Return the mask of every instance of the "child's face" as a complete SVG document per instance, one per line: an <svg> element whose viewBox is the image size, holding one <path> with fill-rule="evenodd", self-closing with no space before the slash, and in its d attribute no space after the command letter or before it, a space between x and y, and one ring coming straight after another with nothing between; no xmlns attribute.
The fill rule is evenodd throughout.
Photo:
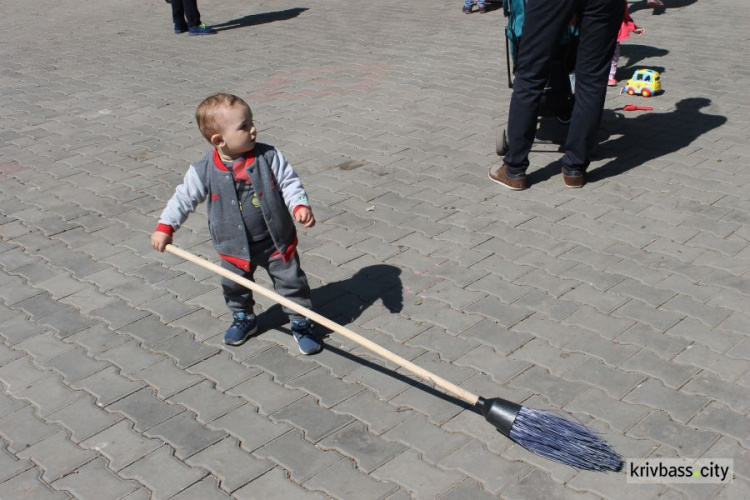
<svg viewBox="0 0 750 500"><path fill-rule="evenodd" d="M251 110L248 106L240 105L235 105L224 110L224 123L221 134L222 144L219 145L220 152L233 157L239 156L250 151L254 148L257 134L257 131L253 123L253 118Z"/></svg>

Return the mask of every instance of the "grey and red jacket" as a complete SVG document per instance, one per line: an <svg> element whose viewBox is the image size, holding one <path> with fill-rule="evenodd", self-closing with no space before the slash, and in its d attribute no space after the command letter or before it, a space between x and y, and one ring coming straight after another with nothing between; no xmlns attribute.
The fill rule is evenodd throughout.
<svg viewBox="0 0 750 500"><path fill-rule="evenodd" d="M157 231L171 234L179 228L200 203L207 201L207 211L209 230L215 248L222 258L245 270L250 271L249 243L232 173L222 162L217 151L213 150L205 155L203 159L189 167L182 184L178 186L160 217ZM294 212L301 207L310 207L302 182L282 153L272 146L257 143L254 150L255 161L247 162L247 172L259 201L263 217L278 253L285 262L295 256L297 240L293 217Z"/></svg>

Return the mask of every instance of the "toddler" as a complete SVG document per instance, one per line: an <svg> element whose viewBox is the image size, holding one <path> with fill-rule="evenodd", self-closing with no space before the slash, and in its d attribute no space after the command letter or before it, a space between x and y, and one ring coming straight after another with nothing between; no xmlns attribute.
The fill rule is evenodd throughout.
<svg viewBox="0 0 750 500"><path fill-rule="evenodd" d="M245 101L235 95L220 93L206 98L198 107L196 117L200 131L213 147L199 162L192 164L161 215L156 230L151 237L151 245L161 252L172 240L172 236L199 204L206 201L209 230L214 246L222 261L222 267L251 280L258 265L265 268L272 280L277 293L307 308L311 308L310 289L296 250L297 240L294 220L310 229L316 222L300 179L279 150L266 144L256 143L257 132L250 107ZM243 344L258 328L253 309L255 303L250 290L226 278L222 278L222 289L227 306L232 311L234 320L224 336L225 344L235 346ZM291 330L303 354L313 354L322 350L322 344L312 333L312 325L309 319L283 307L291 322Z"/></svg>
<svg viewBox="0 0 750 500"><path fill-rule="evenodd" d="M636 26L630 15L628 5L626 0L623 20L620 27L617 38L617 42L615 45L615 49L612 60L608 82L608 86L616 86L618 82L615 77L620 53L620 42L630 38L630 33L634 33L640 36L645 33L645 29L639 28Z"/></svg>

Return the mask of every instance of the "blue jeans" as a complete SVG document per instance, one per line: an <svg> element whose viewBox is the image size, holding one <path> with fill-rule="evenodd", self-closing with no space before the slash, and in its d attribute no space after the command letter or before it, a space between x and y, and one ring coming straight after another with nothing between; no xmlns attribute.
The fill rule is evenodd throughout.
<svg viewBox="0 0 750 500"><path fill-rule="evenodd" d="M471 7L475 2L472 0L464 0L464 7ZM476 2L477 6L482 7L480 6L485 6L485 0L476 0Z"/></svg>

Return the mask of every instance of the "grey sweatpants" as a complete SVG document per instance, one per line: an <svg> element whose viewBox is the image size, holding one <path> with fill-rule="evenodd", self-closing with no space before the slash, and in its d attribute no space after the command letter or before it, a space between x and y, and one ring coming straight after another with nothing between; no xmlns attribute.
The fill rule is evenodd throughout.
<svg viewBox="0 0 750 500"><path fill-rule="evenodd" d="M263 267L268 273L273 283L274 289L277 293L300 305L309 309L312 307L310 290L306 275L301 268L297 252L287 263L279 256L271 258L276 249L271 239L269 238L260 242L252 243L250 247L251 269L248 273L229 262L222 260L222 267L254 282L254 273L257 267ZM222 286L225 300L228 307L232 312L252 312L255 304L251 290L226 278L222 278ZM287 308L282 306L284 313L288 315L291 321L306 318Z"/></svg>

